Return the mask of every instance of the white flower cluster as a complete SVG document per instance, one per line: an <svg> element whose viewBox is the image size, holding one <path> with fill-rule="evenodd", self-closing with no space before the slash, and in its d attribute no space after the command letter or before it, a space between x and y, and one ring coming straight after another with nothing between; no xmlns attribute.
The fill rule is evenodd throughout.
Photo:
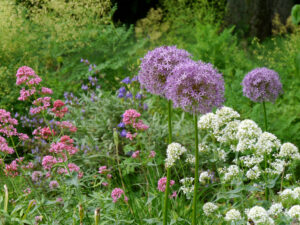
<svg viewBox="0 0 300 225"><path fill-rule="evenodd" d="M193 193L194 189L193 183L194 179L193 177L186 177L188 178L184 178L180 180L180 182L182 185L180 188L181 191L186 195L188 199L191 198L191 194Z"/></svg>
<svg viewBox="0 0 300 225"><path fill-rule="evenodd" d="M191 164L195 164L195 156L191 154L187 154L186 157L186 158L185 162Z"/></svg>
<svg viewBox="0 0 300 225"><path fill-rule="evenodd" d="M285 166L287 165L285 161L280 159L275 159L275 161L270 163L270 167L272 168L267 168L266 167L265 172L270 174L273 175L277 175L281 174L284 170Z"/></svg>
<svg viewBox="0 0 300 225"><path fill-rule="evenodd" d="M229 166L226 170L226 168L224 168L223 173L225 173L224 175L224 179L226 182L230 181L239 174L239 170L240 171L238 166L234 165Z"/></svg>
<svg viewBox="0 0 300 225"><path fill-rule="evenodd" d="M290 189L285 189L284 191L280 192L279 191L279 195L282 201L296 200L297 199L300 197L300 187L295 188L294 190Z"/></svg>
<svg viewBox="0 0 300 225"><path fill-rule="evenodd" d="M253 156L247 155L245 156L241 156L239 159L245 166L249 168L255 165L257 165L261 163L264 159L262 155L261 156L251 155Z"/></svg>
<svg viewBox="0 0 300 225"><path fill-rule="evenodd" d="M218 160L225 162L227 157L227 154L223 149L217 148L215 151L218 158Z"/></svg>
<svg viewBox="0 0 300 225"><path fill-rule="evenodd" d="M202 183L207 183L205 182L211 178L211 173L210 175L208 171L205 171L201 173L199 177L199 181Z"/></svg>
<svg viewBox="0 0 300 225"><path fill-rule="evenodd" d="M273 216L277 216L283 211L283 207L281 203L273 203L268 211L268 214Z"/></svg>
<svg viewBox="0 0 300 225"><path fill-rule="evenodd" d="M228 143L228 144L236 141L237 139L237 135L238 127L240 123L240 121L238 120L233 120L235 121L228 122L224 129L223 129L219 131L218 135L216 135L217 141L219 141L221 143Z"/></svg>
<svg viewBox="0 0 300 225"><path fill-rule="evenodd" d="M209 149L210 151L209 146L205 145L207 144L201 143L198 145L198 151L201 153L205 153L209 151Z"/></svg>
<svg viewBox="0 0 300 225"><path fill-rule="evenodd" d="M291 218L296 218L299 222L300 220L300 205L295 205L291 207L287 213Z"/></svg>
<svg viewBox="0 0 300 225"><path fill-rule="evenodd" d="M218 210L218 206L211 202L208 202L203 205L203 210L205 214L205 215L209 216L217 210Z"/></svg>
<svg viewBox="0 0 300 225"><path fill-rule="evenodd" d="M217 110L215 115L218 117L218 125L219 127L224 125L231 121L240 117L239 113L238 113L231 108L229 107L223 106L223 107Z"/></svg>
<svg viewBox="0 0 300 225"><path fill-rule="evenodd" d="M224 217L225 221L234 221L239 220L241 219L241 215L239 211L235 209L233 209L229 210L226 214L225 219Z"/></svg>
<svg viewBox="0 0 300 225"><path fill-rule="evenodd" d="M262 132L261 130L255 122L247 119L240 122L237 133L238 144L236 148L236 151L241 152L243 152L248 149L252 149L254 148L257 141Z"/></svg>
<svg viewBox="0 0 300 225"><path fill-rule="evenodd" d="M255 206L250 209L251 210L246 210L246 212L248 219L250 219L257 225L273 225L274 223L273 219L269 217L268 213L263 207L257 206Z"/></svg>
<svg viewBox="0 0 300 225"><path fill-rule="evenodd" d="M258 155L263 154L270 154L273 150L274 149L278 150L280 148L281 144L277 137L276 136L272 134L267 132L263 132L259 137L255 147L256 151L256 152Z"/></svg>
<svg viewBox="0 0 300 225"><path fill-rule="evenodd" d="M178 143L172 143L168 145L167 152L167 159L165 160L166 162L166 167L172 167L177 159L179 159L181 155L187 151L183 146Z"/></svg>
<svg viewBox="0 0 300 225"><path fill-rule="evenodd" d="M279 154L279 157L288 158L296 159L300 159L300 154L297 147L291 143L285 143L281 146Z"/></svg>
<svg viewBox="0 0 300 225"><path fill-rule="evenodd" d="M254 166L254 167L248 170L246 174L246 177L251 180L258 179L260 177L261 173L261 170L257 167L259 166Z"/></svg>
<svg viewBox="0 0 300 225"><path fill-rule="evenodd" d="M201 130L209 130L213 131L217 129L218 125L217 126L218 120L217 116L213 113L208 113L202 116L201 116L198 122L198 128Z"/></svg>

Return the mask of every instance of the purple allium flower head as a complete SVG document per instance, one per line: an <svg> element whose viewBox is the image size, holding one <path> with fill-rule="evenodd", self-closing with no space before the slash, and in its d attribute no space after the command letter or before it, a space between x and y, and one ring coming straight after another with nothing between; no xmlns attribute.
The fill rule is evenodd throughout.
<svg viewBox="0 0 300 225"><path fill-rule="evenodd" d="M189 59L191 55L186 51L181 49L177 49L176 46L162 46L148 52L141 60L140 70L138 77L140 83L142 87L147 89L150 93L159 95L164 96L165 94L165 89L167 78L172 75L172 71L176 65Z"/></svg>
<svg viewBox="0 0 300 225"><path fill-rule="evenodd" d="M127 77L121 81L122 83L129 84L131 83L130 77Z"/></svg>
<svg viewBox="0 0 300 225"><path fill-rule="evenodd" d="M257 102L261 102L266 101L275 102L279 94L283 93L282 86L278 73L274 71L264 67L262 68L257 68L249 72L244 78L242 82L244 96L245 96L251 99L252 101Z"/></svg>
<svg viewBox="0 0 300 225"><path fill-rule="evenodd" d="M185 111L192 113L201 113L203 114L211 111L213 107L219 107L223 105L224 99L224 81L222 75L215 69L214 69L212 64L208 63L204 63L200 61L197 62L190 60L176 66L173 71L173 75L168 78L166 86L166 97L174 102L174 107L181 107Z"/></svg>

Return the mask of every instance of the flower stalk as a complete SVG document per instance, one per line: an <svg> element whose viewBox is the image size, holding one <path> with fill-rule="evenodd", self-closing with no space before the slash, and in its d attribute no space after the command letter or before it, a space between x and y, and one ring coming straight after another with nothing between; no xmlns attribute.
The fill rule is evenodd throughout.
<svg viewBox="0 0 300 225"><path fill-rule="evenodd" d="M167 180L165 193L164 200L163 220L163 225L165 225L167 224L168 208L169 194L170 184L171 172L171 168L169 167L167 167ZM170 145L172 142L172 103L170 99L168 102L168 127L169 138L168 140Z"/></svg>
<svg viewBox="0 0 300 225"><path fill-rule="evenodd" d="M196 225L196 221L197 203L197 196L198 182L199 178L198 171L199 164L198 153L199 152L198 147L198 131L197 118L197 114L194 115L194 119L195 137L195 169L194 186L193 204L192 225Z"/></svg>

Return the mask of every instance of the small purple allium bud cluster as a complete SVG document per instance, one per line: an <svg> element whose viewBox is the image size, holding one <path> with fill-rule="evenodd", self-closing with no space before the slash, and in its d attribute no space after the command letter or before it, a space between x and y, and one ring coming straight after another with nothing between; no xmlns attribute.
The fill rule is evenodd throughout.
<svg viewBox="0 0 300 225"><path fill-rule="evenodd" d="M262 68L257 68L249 72L245 77L242 82L244 96L245 96L251 99L252 101L257 102L275 102L278 96L283 92L282 87L278 73L274 71L264 67Z"/></svg>

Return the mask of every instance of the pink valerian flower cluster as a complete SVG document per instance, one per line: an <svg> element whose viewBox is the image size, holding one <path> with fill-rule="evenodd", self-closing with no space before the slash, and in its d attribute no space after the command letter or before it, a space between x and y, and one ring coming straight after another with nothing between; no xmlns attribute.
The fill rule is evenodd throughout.
<svg viewBox="0 0 300 225"><path fill-rule="evenodd" d="M4 152L6 154L12 154L14 153L14 149L8 146L8 145L5 138L4 138L0 136L0 151Z"/></svg>
<svg viewBox="0 0 300 225"><path fill-rule="evenodd" d="M101 166L100 168L99 166L99 171L97 171L101 174L105 174L109 172L110 170L106 167L108 166Z"/></svg>
<svg viewBox="0 0 300 225"><path fill-rule="evenodd" d="M58 188L59 188L59 183L55 180L51 181L50 180L49 187L51 190Z"/></svg>
<svg viewBox="0 0 300 225"><path fill-rule="evenodd" d="M140 153L140 151L137 151L133 152L133 153L131 157L134 158L138 158Z"/></svg>
<svg viewBox="0 0 300 225"><path fill-rule="evenodd" d="M31 189L29 188L25 188L27 189L23 190L23 192L25 195L29 195L31 193Z"/></svg>
<svg viewBox="0 0 300 225"><path fill-rule="evenodd" d="M20 91L20 97L17 99L20 101L24 101L28 99L28 98L36 93L36 89L34 88L27 90L24 88L23 87Z"/></svg>
<svg viewBox="0 0 300 225"><path fill-rule="evenodd" d="M148 125L144 124L142 120L138 120L138 119L141 115L141 114L137 112L137 111L133 109L128 109L130 110L126 110L123 115L123 119L122 121L125 125L129 125L130 126L137 131L144 131L148 129L149 127ZM133 135L131 132L127 132L126 134L126 138L132 140L137 136L137 132L136 131Z"/></svg>
<svg viewBox="0 0 300 225"><path fill-rule="evenodd" d="M44 110L45 110L51 106L51 97L41 97L33 101L33 105L38 106L30 109L30 114L37 114Z"/></svg>
<svg viewBox="0 0 300 225"><path fill-rule="evenodd" d="M33 138L38 139L42 139L46 140L50 137L55 135L55 131L54 130L49 128L50 127L42 127L44 128L39 127L38 128L34 130L32 134L36 137Z"/></svg>
<svg viewBox="0 0 300 225"><path fill-rule="evenodd" d="M151 151L149 155L149 158L154 158L156 154L156 152L155 151Z"/></svg>
<svg viewBox="0 0 300 225"><path fill-rule="evenodd" d="M41 92L41 94L51 94L49 95L53 94L53 93L52 89L46 87L42 87Z"/></svg>
<svg viewBox="0 0 300 225"><path fill-rule="evenodd" d="M4 171L6 176L10 176L14 177L18 175L19 173L19 164L17 163L21 163L24 159L24 157L20 157L20 158L13 160L10 164L6 164L5 166L5 170Z"/></svg>
<svg viewBox="0 0 300 225"><path fill-rule="evenodd" d="M41 171L34 171L31 176L31 178L33 182L37 182L41 179L43 175Z"/></svg>
<svg viewBox="0 0 300 225"><path fill-rule="evenodd" d="M58 163L63 162L63 160L59 160L52 156L48 155L46 156L44 156L42 160L42 165L45 170L51 170L51 169L54 165Z"/></svg>
<svg viewBox="0 0 300 225"><path fill-rule="evenodd" d="M77 130L77 128L72 122L68 121L61 121L63 122L56 121L56 125L62 129L67 129L70 131L68 132L75 133Z"/></svg>
<svg viewBox="0 0 300 225"><path fill-rule="evenodd" d="M163 177L159 179L158 184L158 189L160 192L164 192L166 188L167 178L165 177ZM174 180L170 180L170 187L174 185L175 183L175 181Z"/></svg>
<svg viewBox="0 0 300 225"><path fill-rule="evenodd" d="M128 198L125 194L123 190L120 188L116 188L111 192L111 196L112 198L114 203L116 203L122 196L122 195L124 196L124 200L127 204L128 201Z"/></svg>
<svg viewBox="0 0 300 225"><path fill-rule="evenodd" d="M22 133L18 133L15 127L14 126L18 125L18 121L16 119L12 118L10 113L3 109L0 109L0 134L2 134L6 136L7 137L15 136L19 137L20 140L24 140L28 139L28 137L27 135Z"/></svg>
<svg viewBox="0 0 300 225"><path fill-rule="evenodd" d="M32 68L25 66L23 66L19 68L16 75L17 78L16 83L18 85L24 84L24 83L29 86L35 85L39 84L42 80L35 72Z"/></svg>
<svg viewBox="0 0 300 225"><path fill-rule="evenodd" d="M60 100L56 100L53 105L53 108L51 110L55 115L55 116L60 118L64 117L64 115L68 112L68 108L63 106L65 106L65 103Z"/></svg>
<svg viewBox="0 0 300 225"><path fill-rule="evenodd" d="M59 142L57 143L52 143L50 148L49 152L53 152L57 154L62 154L64 156L67 152L69 155L73 155L75 154L80 150L74 146L74 140L69 137L70 136L65 135L61 137Z"/></svg>

